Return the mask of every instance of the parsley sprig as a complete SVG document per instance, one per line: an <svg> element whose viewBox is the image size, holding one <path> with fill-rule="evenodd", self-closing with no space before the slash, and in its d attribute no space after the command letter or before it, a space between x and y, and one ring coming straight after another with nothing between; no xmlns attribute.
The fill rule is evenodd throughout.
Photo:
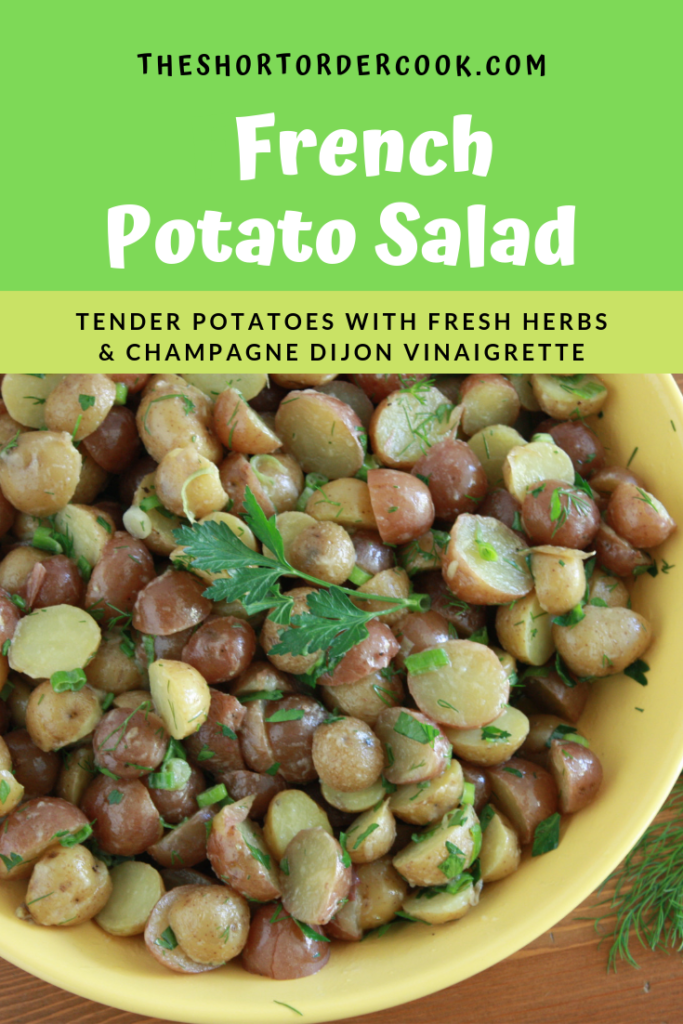
<svg viewBox="0 0 683 1024"><path fill-rule="evenodd" d="M319 665L321 672L333 668L349 650L368 637L367 622L387 613L387 609L367 612L357 607L351 599L357 592L346 587L332 586L292 566L285 556L283 539L276 525L275 516L268 519L248 487L244 499L246 521L256 537L271 554L253 552L224 523L212 521L181 527L173 532L176 542L184 547L184 559L188 567L214 574L229 573L211 584L204 595L212 601L241 601L248 616L267 609L274 623L295 627L282 631L279 643L270 650L274 654L307 655L317 651L325 652L325 666ZM295 576L320 588L306 597L309 614L293 614L293 598L280 590L280 579ZM363 600L377 600L408 611L425 611L429 606L429 597L415 594L404 599L363 593Z"/></svg>

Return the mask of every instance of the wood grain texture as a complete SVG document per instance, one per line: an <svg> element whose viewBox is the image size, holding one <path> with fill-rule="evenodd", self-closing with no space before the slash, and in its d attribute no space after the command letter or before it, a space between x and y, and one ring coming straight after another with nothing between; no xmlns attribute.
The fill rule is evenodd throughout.
<svg viewBox="0 0 683 1024"><path fill-rule="evenodd" d="M601 946L590 921L580 920L595 902L592 897L550 931L513 956L471 979L422 999L390 1010L351 1019L346 1024L467 1024L502 1022L506 1024L655 1024L678 1024L683 1021L683 957L637 951L640 971L622 965L616 974L606 974L607 946ZM120 1012L64 992L0 960L0 1023L5 1024L165 1024L161 1020ZM683 374L673 375L683 392Z"/></svg>

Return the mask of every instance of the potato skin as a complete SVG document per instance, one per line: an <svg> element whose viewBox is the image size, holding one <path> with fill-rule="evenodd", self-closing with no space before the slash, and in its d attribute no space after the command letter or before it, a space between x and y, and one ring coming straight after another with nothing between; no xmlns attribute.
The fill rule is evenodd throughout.
<svg viewBox="0 0 683 1024"><path fill-rule="evenodd" d="M144 852L162 837L163 831L159 814L147 790L138 779L114 780L100 774L90 785L83 798L82 809L90 822L96 818L93 830L97 843L105 852L120 856L134 856ZM118 802L112 802L112 795L116 791L122 795Z"/></svg>
<svg viewBox="0 0 683 1024"><path fill-rule="evenodd" d="M62 693L55 693L49 681L37 685L30 696L26 712L26 725L32 739L43 751L57 750L82 739L93 731L101 720L102 714L97 696L91 687L87 686L78 692L69 691Z"/></svg>
<svg viewBox="0 0 683 1024"><path fill-rule="evenodd" d="M0 852L8 861L0 860L0 879L22 879L30 876L34 863L49 849L59 843L54 834L59 831L76 831L88 824L88 819L83 812L66 801L58 798L40 797L26 802L9 815L0 831ZM17 854L22 860L10 868L13 853Z"/></svg>
<svg viewBox="0 0 683 1024"><path fill-rule="evenodd" d="M320 780L338 790L349 792L365 789L373 784L381 775L384 764L384 756L381 743L370 727L363 721L346 716L340 721L319 725L313 736L312 758Z"/></svg>
<svg viewBox="0 0 683 1024"><path fill-rule="evenodd" d="M321 941L316 940L304 934L295 922L284 910L280 904L270 903L257 909L252 921L247 942L242 954L242 965L248 972L279 980L286 980L305 977L318 972L327 962L330 955L330 944L324 940L323 930L316 926L308 926L321 934Z"/></svg>
<svg viewBox="0 0 683 1024"><path fill-rule="evenodd" d="M34 742L26 729L16 729L5 736L5 742L11 754L14 773L17 781L25 787L25 799L30 800L49 794L56 786L62 763L58 754L53 751L42 751Z"/></svg>
<svg viewBox="0 0 683 1024"><path fill-rule="evenodd" d="M633 484L623 483L618 485L612 493L607 507L606 522L623 538L636 548L648 548L655 547L662 543L674 532L676 525L664 506L645 490Z"/></svg>
<svg viewBox="0 0 683 1024"><path fill-rule="evenodd" d="M170 913L172 906L189 891L194 891L195 885L181 885L162 895L153 909L145 926L144 937L145 944L150 953L165 967L177 973L195 974L215 969L221 965L201 964L190 958L179 943L174 949L169 950L166 945L161 942L164 931L170 926Z"/></svg>
<svg viewBox="0 0 683 1024"><path fill-rule="evenodd" d="M556 647L569 669L580 678L591 676L601 678L620 673L630 664L642 656L652 641L652 628L647 618L627 608L604 608L587 605L584 610L584 618L573 627L553 625L552 630Z"/></svg>
<svg viewBox="0 0 683 1024"><path fill-rule="evenodd" d="M34 867L26 896L27 909L35 923L44 926L70 926L80 924L96 916L107 903L113 888L109 873L104 863L94 858L91 852L84 846L76 845L70 848L56 846L44 854Z"/></svg>
<svg viewBox="0 0 683 1024"><path fill-rule="evenodd" d="M488 775L496 802L513 824L522 845L532 842L536 826L556 811L558 807L557 787L552 777L545 769L534 763L514 756L507 764L489 769Z"/></svg>
<svg viewBox="0 0 683 1024"><path fill-rule="evenodd" d="M556 740L552 740L550 750L549 769L557 784L559 796L559 811L563 814L576 813L591 803L597 794L602 782L603 772L599 758L589 749L578 743Z"/></svg>
<svg viewBox="0 0 683 1024"><path fill-rule="evenodd" d="M180 947L197 963L212 966L222 965L239 954L247 941L249 926L249 909L246 899L227 887L198 885L189 887L174 900L169 911L169 921Z"/></svg>

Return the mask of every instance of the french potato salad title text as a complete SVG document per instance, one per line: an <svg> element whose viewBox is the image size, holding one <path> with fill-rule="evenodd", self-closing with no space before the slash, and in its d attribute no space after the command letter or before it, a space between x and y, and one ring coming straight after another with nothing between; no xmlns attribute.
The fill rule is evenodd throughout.
<svg viewBox="0 0 683 1024"><path fill-rule="evenodd" d="M279 161L282 175L297 177L299 149L316 148L321 171L333 178L359 172L368 178L401 171L405 163L419 176L428 177L448 173L488 176L493 156L493 140L486 131L472 129L472 114L454 115L450 137L439 131L424 131L410 142L397 130L368 129L362 132L362 141L349 129L335 129L320 141L313 129L275 132L275 113L236 117L241 181L255 180L264 161ZM487 260L523 266L534 257L540 264L570 266L574 263L575 206L557 206L556 217L540 225L532 236L529 225L519 218L504 218L491 226L497 241L487 240L486 205L469 205L462 223L445 216L418 226L420 211L410 202L393 202L381 209L378 226L385 239L373 247L379 261L398 268L419 259L451 267L466 259L471 267L484 267ZM270 267L277 245L288 261L302 264L315 257L325 264L342 264L352 256L356 243L356 229L349 220L333 219L316 228L300 210L286 210L277 222L253 216L235 226L218 210L206 210L196 225L184 219L169 220L156 229L155 250L159 261L173 266L188 259L199 239L205 258L218 264L232 259ZM154 230L149 210L137 204L123 204L108 209L108 235L110 268L125 269L126 250Z"/></svg>

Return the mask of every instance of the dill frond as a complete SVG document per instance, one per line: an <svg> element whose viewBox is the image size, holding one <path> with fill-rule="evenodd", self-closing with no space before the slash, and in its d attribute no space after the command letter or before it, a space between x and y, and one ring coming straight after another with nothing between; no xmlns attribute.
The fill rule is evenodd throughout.
<svg viewBox="0 0 683 1024"><path fill-rule="evenodd" d="M624 861L597 890L598 895L613 884L613 891L597 903L594 924L595 929L602 937L601 941L611 940L607 970L616 970L618 961L625 961L633 967L640 967L631 949L634 939L645 948L667 952L683 950L683 778L679 778L664 807L668 819L651 824Z"/></svg>

